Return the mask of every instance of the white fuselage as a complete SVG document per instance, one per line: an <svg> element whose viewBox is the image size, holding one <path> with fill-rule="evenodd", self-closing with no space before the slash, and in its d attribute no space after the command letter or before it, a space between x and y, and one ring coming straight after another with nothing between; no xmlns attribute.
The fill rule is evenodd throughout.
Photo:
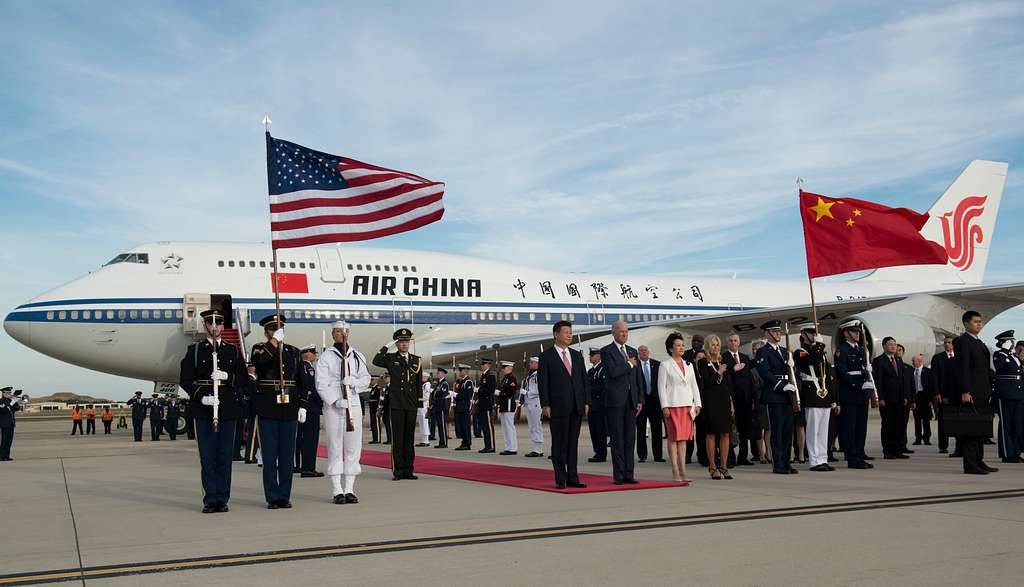
<svg viewBox="0 0 1024 587"><path fill-rule="evenodd" d="M393 330L405 325L415 332L414 352L429 359L434 343L549 332L553 322L564 318L579 326L608 325L621 318L633 325L681 317L808 303L807 282L695 278L678 275L623 275L552 272L448 254L389 249L320 247L279 251L281 273L289 273L282 285L281 308L287 319L286 340L295 345L330 343L330 323L341 318L352 324L352 343L369 355L390 342ZM264 244L201 242L162 242L142 245L100 269L46 293L12 310L3 326L13 338L38 351L61 360L98 371L153 381L177 381L181 356L195 336L195 312L229 296L233 319L242 329L247 349L265 338L258 319L275 312L270 247ZM850 281L817 285L818 301L914 292L915 284ZM753 329L753 325L736 324L734 330Z"/></svg>

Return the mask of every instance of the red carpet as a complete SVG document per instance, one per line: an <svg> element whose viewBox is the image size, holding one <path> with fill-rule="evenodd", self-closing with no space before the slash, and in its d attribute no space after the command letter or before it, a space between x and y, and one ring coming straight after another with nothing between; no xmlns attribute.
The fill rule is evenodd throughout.
<svg viewBox="0 0 1024 587"><path fill-rule="evenodd" d="M419 475L432 475L541 491L570 494L649 489L687 486L683 483L642 480L636 485L614 485L610 476L581 474L580 481L588 486L583 489L568 488L559 490L554 487L554 474L551 468L537 468L483 463L417 455L415 459L415 473ZM361 457L361 465L391 469L391 457L390 452L363 449ZM326 457L326 446L320 445L317 456ZM522 457L496 457L504 459L514 459Z"/></svg>

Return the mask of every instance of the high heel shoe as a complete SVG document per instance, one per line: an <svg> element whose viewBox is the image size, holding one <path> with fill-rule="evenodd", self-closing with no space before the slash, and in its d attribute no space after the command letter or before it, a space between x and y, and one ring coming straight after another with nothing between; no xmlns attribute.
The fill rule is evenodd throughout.
<svg viewBox="0 0 1024 587"><path fill-rule="evenodd" d="M713 480L721 480L722 478L720 474L718 469L713 467L709 467L709 472Z"/></svg>
<svg viewBox="0 0 1024 587"><path fill-rule="evenodd" d="M721 474L723 479L730 480L734 479L733 478L730 474L728 469L718 469Z"/></svg>

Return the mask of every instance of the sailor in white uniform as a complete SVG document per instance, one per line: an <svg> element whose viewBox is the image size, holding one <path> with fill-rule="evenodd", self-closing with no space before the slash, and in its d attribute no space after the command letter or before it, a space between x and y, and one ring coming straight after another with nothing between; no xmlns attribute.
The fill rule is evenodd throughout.
<svg viewBox="0 0 1024 587"><path fill-rule="evenodd" d="M421 436L421 441L414 446L418 447L425 447L429 446L429 422L427 416L429 402L433 387L431 381L431 374L424 370L422 382L420 407L417 408L417 414L419 429Z"/></svg>
<svg viewBox="0 0 1024 587"><path fill-rule="evenodd" d="M328 459L327 474L331 484L334 504L348 504L359 503L354 491L355 478L361 473L360 457L362 441L362 413L359 394L368 390L370 378L365 355L348 345L349 324L343 321L332 323L332 334L334 345L324 350L316 365L316 382L317 392L323 400L324 426L327 436L327 447ZM353 429L347 430L350 421Z"/></svg>
<svg viewBox="0 0 1024 587"><path fill-rule="evenodd" d="M532 443L532 450L524 456L528 457L543 457L544 438L542 424L542 411L537 380L537 373L539 362L539 357L529 357L529 370L521 388L520 402L524 409L527 417L528 427Z"/></svg>

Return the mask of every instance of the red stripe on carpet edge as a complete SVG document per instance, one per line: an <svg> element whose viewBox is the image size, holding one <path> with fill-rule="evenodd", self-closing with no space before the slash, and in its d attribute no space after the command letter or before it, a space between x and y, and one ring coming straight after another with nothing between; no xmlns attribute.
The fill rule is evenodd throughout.
<svg viewBox="0 0 1024 587"><path fill-rule="evenodd" d="M611 478L603 475L581 474L580 481L588 486L584 489L568 488L560 490L554 487L553 470L546 468L522 467L416 455L415 466L416 473L555 493L574 494L651 489L688 486L688 483L682 483L642 480L636 485L614 485ZM391 470L391 456L389 452L363 449L360 460L361 464ZM326 458L326 445L319 445L317 457Z"/></svg>

